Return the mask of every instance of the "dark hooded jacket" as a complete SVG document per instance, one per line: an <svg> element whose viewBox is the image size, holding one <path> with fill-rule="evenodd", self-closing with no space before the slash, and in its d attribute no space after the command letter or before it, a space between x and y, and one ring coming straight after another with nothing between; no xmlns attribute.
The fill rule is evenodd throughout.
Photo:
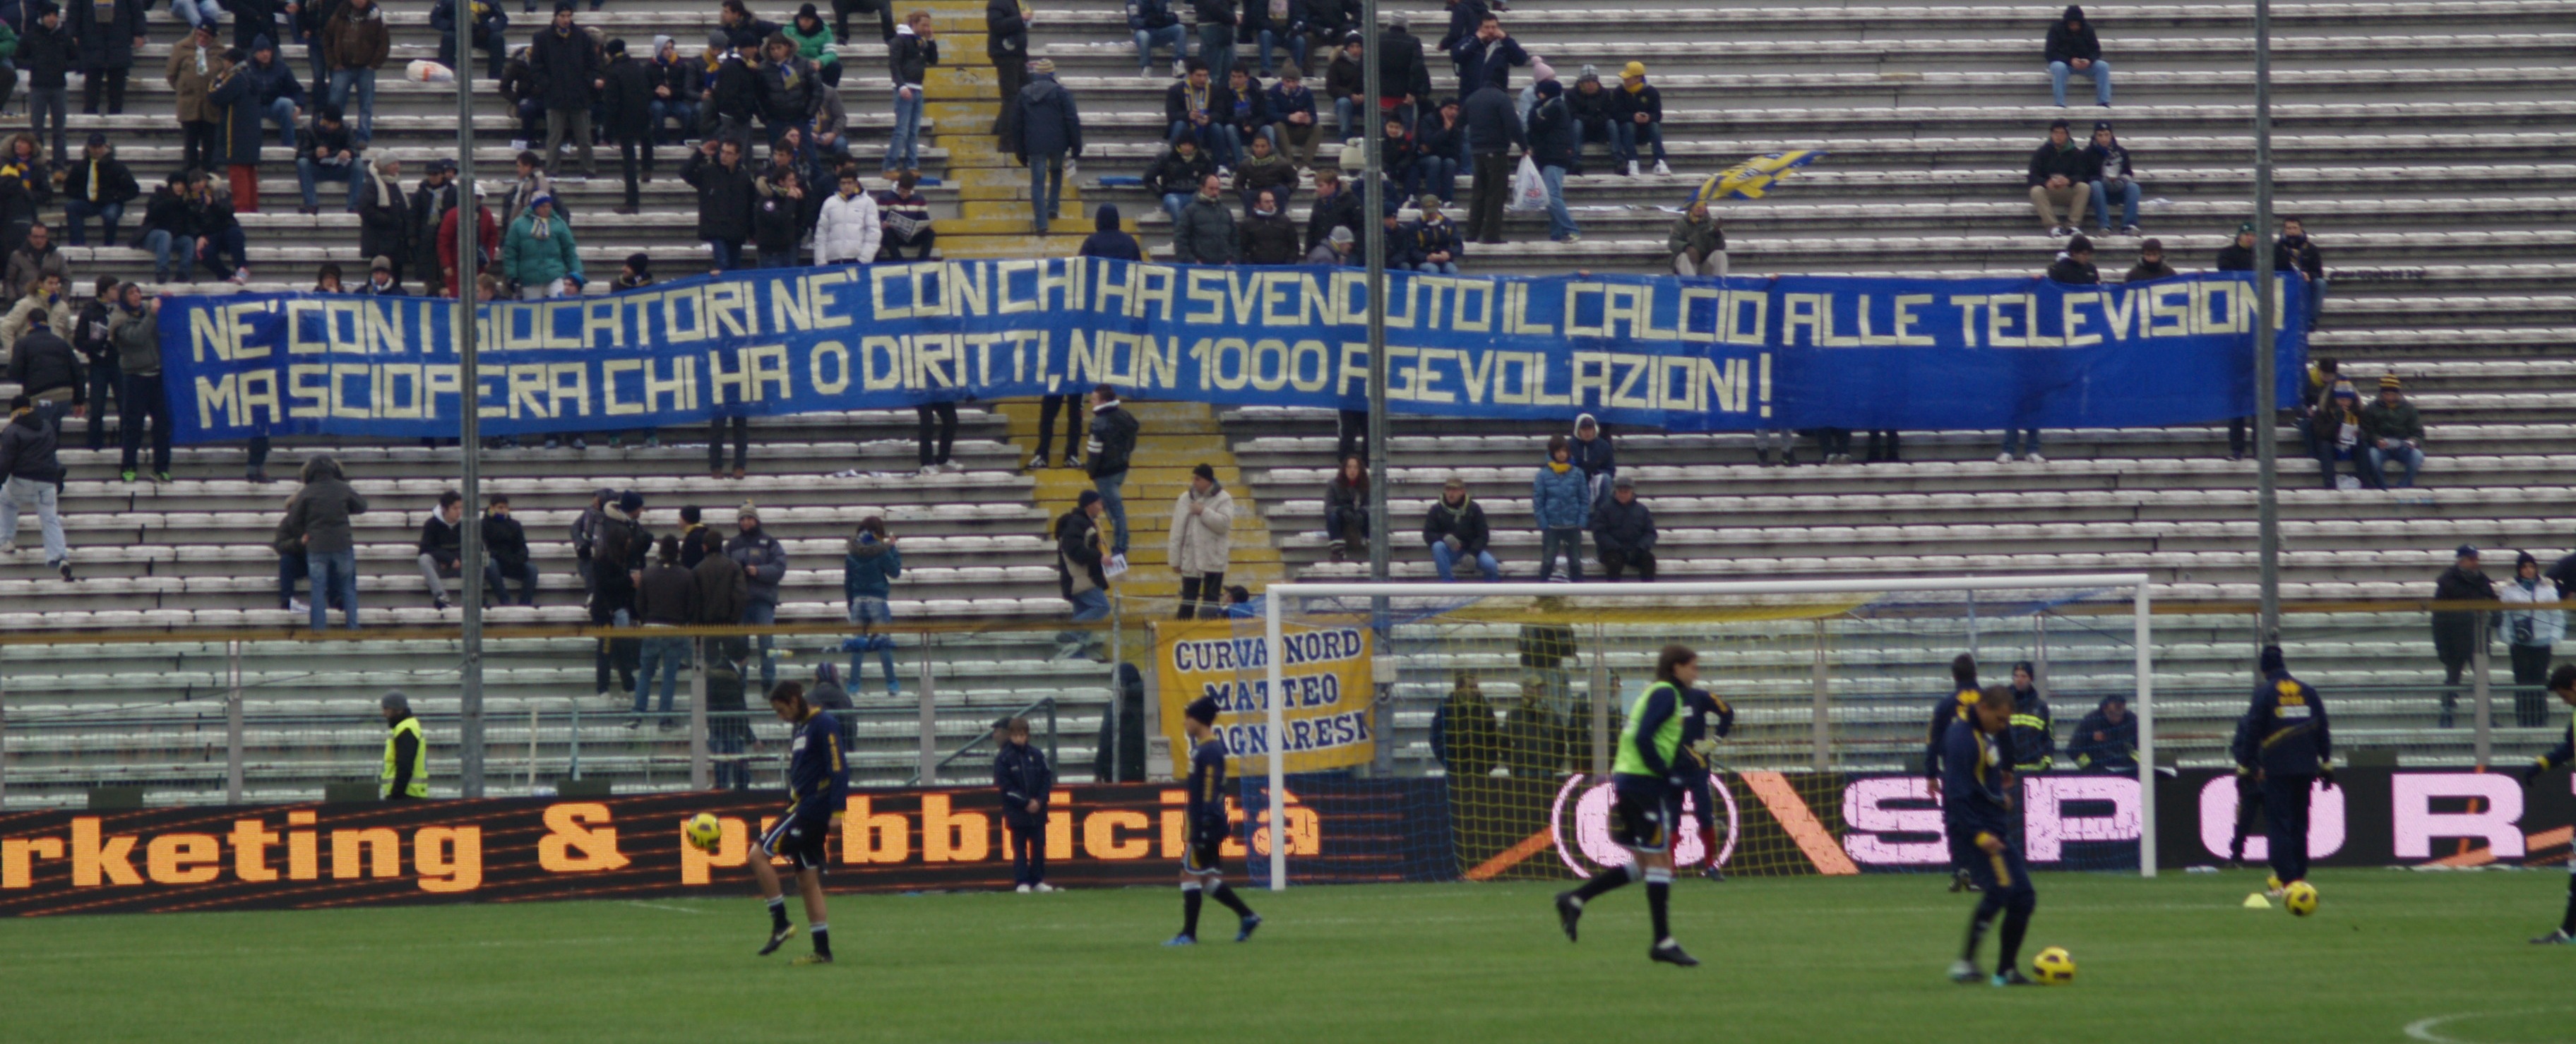
<svg viewBox="0 0 2576 1044"><path fill-rule="evenodd" d="M1141 245L1136 236L1122 231L1122 218L1115 204L1102 204L1097 208L1095 216L1095 232L1086 238L1078 252L1078 256L1117 259L1140 262L1145 260Z"/></svg>
<svg viewBox="0 0 2576 1044"><path fill-rule="evenodd" d="M1650 512L1643 500L1633 498L1623 505L1613 496L1603 499L1594 506L1590 516L1590 527L1598 550L1605 553L1613 551L1630 554L1640 551L1651 551L1656 542L1657 532Z"/></svg>
<svg viewBox="0 0 2576 1044"><path fill-rule="evenodd" d="M2471 658L2477 645L2477 610L2443 610L2430 613L2434 641L2438 657L2445 663L2464 662ZM2492 602L2498 601L2493 582L2482 572L2463 568L2455 564L2438 576L2434 596L2435 600L2449 602L2481 601Z"/></svg>
<svg viewBox="0 0 2576 1044"><path fill-rule="evenodd" d="M67 474L57 456L59 440L58 412L52 406L40 406L14 417L0 432L0 476L59 486Z"/></svg>
<svg viewBox="0 0 2576 1044"><path fill-rule="evenodd" d="M1012 149L1014 158L1025 165L1032 157L1063 155L1079 157L1083 150L1080 122L1074 97L1060 85L1052 73L1032 74L1016 100L1016 135Z"/></svg>
<svg viewBox="0 0 2576 1044"><path fill-rule="evenodd" d="M337 460L324 454L306 460L302 470L302 487L286 504L288 529L305 537L304 546L308 552L330 554L355 550L352 517L367 512L367 502L345 479Z"/></svg>
<svg viewBox="0 0 2576 1044"><path fill-rule="evenodd" d="M2052 23L2045 37L2045 62L2070 62L2075 59L2098 60L2102 51L2094 27L2079 6L2068 6L2059 19ZM2077 23L2076 28L2069 29L2069 22Z"/></svg>

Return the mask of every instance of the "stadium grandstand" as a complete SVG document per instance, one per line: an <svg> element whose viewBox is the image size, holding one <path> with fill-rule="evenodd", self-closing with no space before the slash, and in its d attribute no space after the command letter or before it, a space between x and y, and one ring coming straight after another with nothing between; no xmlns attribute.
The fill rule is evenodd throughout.
<svg viewBox="0 0 2576 1044"><path fill-rule="evenodd" d="M1123 510L1135 536L1102 642L1066 641L1053 526L1093 484L1041 446L1038 401L960 402L951 448L910 408L752 417L747 455L712 462L703 429L562 433L483 451L480 490L508 497L538 579L535 605L495 604L481 648L490 795L546 794L576 778L631 794L689 787L693 737L630 710L632 668L600 665L575 534L600 490L640 494L645 530L677 533L683 506L730 534L747 508L787 558L774 587L778 679L844 672L855 783L978 779L976 744L996 715L1034 715L1068 782L1143 762L1137 723L1152 670L1144 621L1171 617L1183 578L1165 558L1174 505L1201 464L1234 498L1226 585L1367 579L1366 554L1332 546L1323 503L1341 445L1334 410L1143 400ZM2279 427L2281 644L2309 682L2334 693L2347 743L2427 766L2528 758L2558 733L2514 714L2499 643L2492 728L2454 719L2442 693L2489 689L2446 663L2422 603L2465 544L2500 584L2524 551L2546 568L2576 548L2576 399L2576 0L2392 0L2273 5L2274 213L2302 220L2330 285L2306 345L2372 400L2385 377L2422 414L2424 463L2408 488L2325 489L2286 412ZM2175 270L2209 270L2254 214L2250 4L2142 3L2087 8L2113 80L2106 108L2079 74L2055 104L2044 42L2061 13L2047 4L1515 0L1498 24L1534 61L1506 72L1515 97L1543 64L1570 96L1587 68L1613 93L1633 62L1658 92L1665 157L1629 168L1589 139L1562 195L1581 237L1552 236L1545 210L1506 213L1498 243L1464 242L1458 269L1471 274L1672 273L1674 225L1707 178L1756 156L1821 153L1759 194L1716 200L1729 275L2037 276L2072 240L2033 222L2028 167L2052 120L2113 123L2142 191L2132 230L2082 222L2108 282L2154 237ZM32 511L0 569L0 808L71 809L115 791L158 805L299 801L378 779L378 696L399 688L429 721L432 763L455 763L460 613L423 587L422 534L462 466L453 440L283 437L262 475L241 443L179 445L164 481L123 454L123 391L60 426L68 577L38 552ZM1792 436L1787 465L1749 434L1612 428L1619 474L1656 513L1661 581L2139 573L2156 585L2160 746L2183 766L2221 766L2253 657L2258 463L2225 426L2052 430L2020 460L1999 430L1920 431L1827 464L1813 434ZM1152 260L1175 260L1175 220L1148 184L1167 150L1176 63L1160 45L1140 64L1129 2L1030 0L1025 54L1078 101L1081 144L1048 235L1032 234L1029 176L993 131L1004 101L984 3L884 0L893 20L924 10L940 47L921 84L919 182L940 259L1071 256L1110 204ZM239 256L161 265L142 243L154 196L193 151L179 116L188 27L159 5L144 15L120 114L79 110L9 161L59 257L74 310L105 276L173 296L312 291L325 264L354 289L372 266L347 184L324 178L316 208L298 206L295 157L260 111L217 126L266 138L254 162L211 171L211 186L260 184L256 212L235 199ZM1830 677L1856 766L1894 770L1920 740L1920 707L1972 625L1948 614L1890 648L1805 643L1806 621L1741 624L1734 667L1785 727L1815 678ZM1505 580L1539 578L1530 476L1571 414L1550 422L1390 417L1387 540L1396 580L1432 579L1419 521L1454 476L1485 509ZM699 192L678 175L707 132L655 124L665 139L631 209L614 139L544 164L591 294L605 294L636 254L663 280L708 272ZM1435 718L1461 678L1514 692L1534 664L1524 629L1490 622L1387 648L1379 768L1403 775L1443 771ZM280 591L279 519L308 459L328 455L370 507L352 518L361 631L320 645L302 633L322 589ZM403 194L458 147L455 86L405 75L442 52L427 2L392 3L361 166L399 159ZM497 81L474 49L474 176L504 224L535 197L516 160L547 145L519 66ZM2139 682L2119 642L2008 625L1968 641L1991 666L2040 659L2067 717ZM876 12L862 9L831 55L849 150L868 192L884 192L894 89ZM684 65L706 61L708 34L745 28L710 0L617 0L572 12L576 28L642 62L667 37ZM898 534L904 563L889 593L893 659L850 639L846 552L866 517ZM104 142L138 185L111 239L63 234L86 142ZM1357 168L1330 94L1332 33L1316 31L1305 82L1317 100L1315 169ZM1381 6L1424 44L1431 103L1459 92L1441 41L1452 7L1399 0ZM48 88L40 0L10 0L20 44L12 126ZM281 19L275 61L304 83L297 130L321 110L310 47ZM1582 653L1632 680L1649 672L1656 646L1605 638ZM1301 170L1284 208L1304 258L1316 177ZM548 23L504 0L509 63ZM746 750L767 778L788 733L763 718ZM404 285L418 293L428 231L402 229ZM794 6L749 0L749 19L794 28ZM1469 225L1473 166L1458 171L1450 219ZM806 217L793 263L829 262ZM1168 5L1198 55L1193 5ZM1262 72L1258 42L1239 47L1233 67ZM252 35L225 16L211 49ZM1588 658L1572 689L1601 699Z"/></svg>

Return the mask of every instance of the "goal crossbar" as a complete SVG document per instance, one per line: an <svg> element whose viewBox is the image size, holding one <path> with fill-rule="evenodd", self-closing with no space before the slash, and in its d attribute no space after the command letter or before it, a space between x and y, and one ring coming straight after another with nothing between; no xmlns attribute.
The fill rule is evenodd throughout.
<svg viewBox="0 0 2576 1044"><path fill-rule="evenodd" d="M2090 573L1991 577L1908 577L1765 581L1705 581L1640 584L1582 583L1436 583L1281 582L1269 585L1263 598L1268 689L1265 704L1272 754L1268 759L1268 823L1284 824L1285 759L1277 750L1285 731L1283 700L1285 655L1281 606L1294 598L1411 598L1615 596L1718 596L2098 588L2132 589L2136 692L2131 706L2138 723L2138 778L2140 786L2140 876L2154 877L2157 857L2151 630L2152 582L2146 573ZM1269 855L1270 889L1286 889L1286 844L1273 842Z"/></svg>

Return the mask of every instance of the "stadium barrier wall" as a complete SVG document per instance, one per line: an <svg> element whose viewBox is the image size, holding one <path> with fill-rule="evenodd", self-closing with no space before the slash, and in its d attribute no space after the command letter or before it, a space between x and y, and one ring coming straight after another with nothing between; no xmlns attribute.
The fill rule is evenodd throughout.
<svg viewBox="0 0 2576 1044"><path fill-rule="evenodd" d="M2250 273L2198 273L2134 285L2072 286L2037 278L1913 279L1857 277L1465 276L1389 273L1389 404L1400 413L1556 420L1586 410L1606 422L1682 431L1831 427L1916 430L2155 426L2204 422L2256 412L2250 375L2255 307ZM482 305L477 401L486 436L691 425L714 417L893 408L930 402L1036 396L1109 383L1137 396L1228 404L1361 409L1367 402L1366 285L1355 268L1167 265L1063 258L822 267L684 279L618 294ZM307 435L402 438L454 436L465 396L455 352L456 307L440 299L291 294L174 297L159 320L166 386L180 443ZM2278 407L2295 404L2304 361L2303 286L2281 282Z"/></svg>
<svg viewBox="0 0 2576 1044"><path fill-rule="evenodd" d="M775 797L695 792L631 797L175 808L127 812L26 812L0 816L0 916L473 902L747 895L749 844L779 807ZM1290 872L1299 884L1575 878L1626 859L1608 838L1608 793L1597 780L1486 777L1371 780L1320 774L1289 777L1285 804ZM2569 773L2558 769L2527 790L2513 774L2347 768L2314 802L2310 844L2316 865L2454 867L2566 862L2576 802ZM1751 876L1942 871L1949 861L1923 780L1912 775L1742 772L1719 775L1718 841L1729 873ZM831 839L827 889L842 892L1005 889L1012 878L1004 825L989 789L856 789ZM1183 791L1166 783L1059 787L1045 838L1051 881L1078 888L1165 885L1184 845ZM2053 773L2020 779L2024 847L2034 868L2132 871L2138 856L2137 780L2123 775ZM2169 869L2221 860L2236 811L2231 773L2190 771L2162 778L2161 852ZM1268 877L1267 781L1244 779L1226 863L1248 860L1256 884ZM699 811L719 816L725 837L712 854L685 845L679 825ZM1695 863L1706 850L1685 836L1676 855ZM2250 863L2265 855L2259 825L2247 842Z"/></svg>

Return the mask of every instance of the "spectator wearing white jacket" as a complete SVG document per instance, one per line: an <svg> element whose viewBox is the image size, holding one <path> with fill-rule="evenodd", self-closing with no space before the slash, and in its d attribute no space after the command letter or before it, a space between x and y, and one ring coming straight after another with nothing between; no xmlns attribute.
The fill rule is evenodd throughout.
<svg viewBox="0 0 2576 1044"><path fill-rule="evenodd" d="M2565 636L2564 610L2514 607L2517 603L2525 607L2555 603L2561 598L2555 585L2543 578L2540 562L2527 551L2517 555L2514 578L2496 587L2498 600L2508 607L2502 614L2503 636L2508 643L2515 685L2514 698L2517 725L2528 728L2545 726L2549 696L2546 689L2555 643Z"/></svg>
<svg viewBox="0 0 2576 1044"><path fill-rule="evenodd" d="M839 191L823 203L815 234L815 257L821 264L847 264L872 262L877 256L883 232L879 209L873 197L865 191L855 168L844 168L839 179Z"/></svg>
<svg viewBox="0 0 2576 1044"><path fill-rule="evenodd" d="M1168 532L1167 561L1181 579L1178 618L1187 620L1202 615L1221 619L1225 614L1220 603L1224 588L1224 574L1230 561L1232 497L1217 481L1212 467L1202 463L1193 468L1190 487L1177 497Z"/></svg>

